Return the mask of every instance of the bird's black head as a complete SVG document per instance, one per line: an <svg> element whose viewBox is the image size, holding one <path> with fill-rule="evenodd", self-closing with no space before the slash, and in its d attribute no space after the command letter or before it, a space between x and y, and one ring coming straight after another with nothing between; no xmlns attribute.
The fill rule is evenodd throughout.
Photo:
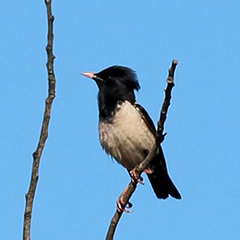
<svg viewBox="0 0 240 240"><path fill-rule="evenodd" d="M131 69L127 67L119 66L112 66L103 70L98 73L83 73L83 75L91 78L96 81L99 89L98 98L99 113L101 118L107 118L111 117L112 113L113 113L116 106L119 101L124 101L126 100L132 103L136 102L135 101L135 97L134 90L139 90L140 86L137 79L136 73Z"/></svg>

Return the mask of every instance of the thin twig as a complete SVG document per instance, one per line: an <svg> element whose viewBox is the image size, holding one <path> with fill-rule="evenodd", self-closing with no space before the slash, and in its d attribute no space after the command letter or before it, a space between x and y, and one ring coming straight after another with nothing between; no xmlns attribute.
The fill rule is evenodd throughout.
<svg viewBox="0 0 240 240"><path fill-rule="evenodd" d="M144 169L145 169L155 154L157 147L163 141L166 134L163 134L164 126L166 119L167 112L170 105L171 93L171 91L174 86L174 72L178 62L177 60L173 60L172 63L171 67L169 69L169 74L167 80L167 86L165 90L164 88L165 94L165 98L161 109L160 118L157 125L156 140L156 144L151 150L148 155L143 162L142 162L135 167L136 173L136 177L139 178ZM117 209L114 215L111 220L105 240L113 240L114 234L118 223L121 217L123 212L119 212ZM129 201L137 186L138 182L136 181L131 181L128 185L124 190L120 196L119 199L121 198L123 200L122 202L126 203L125 206L122 206L124 209L129 202Z"/></svg>
<svg viewBox="0 0 240 240"><path fill-rule="evenodd" d="M48 27L47 43L46 50L48 59L46 64L48 73L48 95L45 101L45 107L43 119L40 136L36 150L33 154L33 159L31 177L29 189L26 195L25 194L26 202L24 215L23 234L23 240L30 240L30 232L31 220L33 204L34 197L37 185L40 160L45 143L48 136L48 129L51 111L53 99L55 98L55 76L53 66L54 56L52 51L53 45L53 24L54 18L51 11L51 0L45 0L46 7L47 11Z"/></svg>
<svg viewBox="0 0 240 240"><path fill-rule="evenodd" d="M172 60L172 64L168 71L169 71L169 74L166 81L168 83L166 88L164 89L165 93L165 98L161 109L160 118L157 125L156 140L160 143L163 141L166 134L163 134L164 126L165 120L166 122L168 107L170 106L171 92L171 91L174 86L174 72L178 62L177 60Z"/></svg>

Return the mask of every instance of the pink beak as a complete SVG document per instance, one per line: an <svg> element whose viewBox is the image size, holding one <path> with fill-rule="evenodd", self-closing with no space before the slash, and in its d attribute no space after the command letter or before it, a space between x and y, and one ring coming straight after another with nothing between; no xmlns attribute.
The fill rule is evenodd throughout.
<svg viewBox="0 0 240 240"><path fill-rule="evenodd" d="M92 79L94 77L94 73L92 72L83 72L82 75L84 76Z"/></svg>

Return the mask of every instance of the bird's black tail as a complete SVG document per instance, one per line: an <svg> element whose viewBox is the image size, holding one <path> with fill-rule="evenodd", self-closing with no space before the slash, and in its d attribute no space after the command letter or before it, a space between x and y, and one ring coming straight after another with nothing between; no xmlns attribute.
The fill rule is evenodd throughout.
<svg viewBox="0 0 240 240"><path fill-rule="evenodd" d="M157 197L158 198L165 199L170 195L175 198L177 199L181 199L181 196L177 189L174 185L168 174L164 157L161 147L160 146L159 151L155 157L152 160L150 164L152 169L153 169L153 173L151 174L147 174L154 191Z"/></svg>

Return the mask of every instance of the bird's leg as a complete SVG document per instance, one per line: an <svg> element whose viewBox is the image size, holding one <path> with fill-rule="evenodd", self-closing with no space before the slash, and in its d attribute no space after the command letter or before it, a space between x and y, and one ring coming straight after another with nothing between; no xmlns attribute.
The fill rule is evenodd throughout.
<svg viewBox="0 0 240 240"><path fill-rule="evenodd" d="M139 175L136 171L136 168L131 169L133 170L128 171L130 176L133 183L136 182L141 184L144 185L143 178L140 176Z"/></svg>
<svg viewBox="0 0 240 240"><path fill-rule="evenodd" d="M141 184L144 185L143 178L140 176L139 175L136 170L136 168L134 168L130 171L129 172L129 173L133 182L136 182ZM154 170L150 168L147 168L142 171L148 174L152 174L154 171Z"/></svg>
<svg viewBox="0 0 240 240"><path fill-rule="evenodd" d="M116 203L117 205L117 211L119 212L123 212L123 211L127 213L129 213L132 211L128 210L129 209L134 205L131 204L133 203L128 202L125 200L125 196L127 191L127 189L126 187L119 197ZM124 209L127 208L128 208L128 209Z"/></svg>
<svg viewBox="0 0 240 240"><path fill-rule="evenodd" d="M155 171L154 170L150 168L146 168L146 170L145 168L143 172L148 173L146 174L151 174Z"/></svg>

